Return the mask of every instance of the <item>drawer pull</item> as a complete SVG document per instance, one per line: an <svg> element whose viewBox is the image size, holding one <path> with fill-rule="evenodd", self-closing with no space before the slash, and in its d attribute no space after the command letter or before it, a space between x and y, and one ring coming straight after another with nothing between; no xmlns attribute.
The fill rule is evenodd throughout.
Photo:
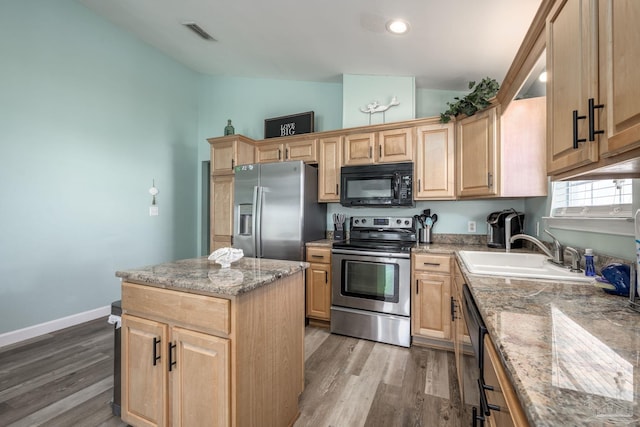
<svg viewBox="0 0 640 427"><path fill-rule="evenodd" d="M422 263L427 266L435 266L439 267L441 264L439 263L427 262Z"/></svg>
<svg viewBox="0 0 640 427"><path fill-rule="evenodd" d="M324 258L324 255L311 254L313 255L310 255L314 258Z"/></svg>
<svg viewBox="0 0 640 427"><path fill-rule="evenodd" d="M176 357L172 356L172 350L176 350L177 344L172 344L170 341L169 346L169 372L173 371L172 370L172 367L177 365L177 354Z"/></svg>
<svg viewBox="0 0 640 427"><path fill-rule="evenodd" d="M158 353L158 344L162 343L160 338L153 337L153 366L156 366L158 361L162 358L161 357Z"/></svg>

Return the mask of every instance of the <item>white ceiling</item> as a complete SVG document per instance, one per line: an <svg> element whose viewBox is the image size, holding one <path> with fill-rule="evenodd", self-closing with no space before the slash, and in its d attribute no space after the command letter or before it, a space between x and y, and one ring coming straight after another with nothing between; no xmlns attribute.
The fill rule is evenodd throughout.
<svg viewBox="0 0 640 427"><path fill-rule="evenodd" d="M542 0L294 0L78 0L83 4L190 68L206 74L244 77L327 82L340 82L342 74L357 74L415 76L418 88L466 90L468 81L477 81L487 76L502 81ZM401 18L409 21L411 28L405 36L390 35L385 29L385 22L392 18ZM204 41L181 24L188 21L194 21L218 41Z"/></svg>

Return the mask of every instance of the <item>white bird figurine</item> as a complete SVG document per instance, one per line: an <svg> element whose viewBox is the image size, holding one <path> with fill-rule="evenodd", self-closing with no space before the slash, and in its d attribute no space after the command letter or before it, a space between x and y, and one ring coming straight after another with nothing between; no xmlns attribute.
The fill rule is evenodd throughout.
<svg viewBox="0 0 640 427"><path fill-rule="evenodd" d="M359 108L364 113L372 114L386 111L393 106L399 105L399 102L395 96L394 96L391 101L388 105L380 105L377 100L367 105L367 109Z"/></svg>

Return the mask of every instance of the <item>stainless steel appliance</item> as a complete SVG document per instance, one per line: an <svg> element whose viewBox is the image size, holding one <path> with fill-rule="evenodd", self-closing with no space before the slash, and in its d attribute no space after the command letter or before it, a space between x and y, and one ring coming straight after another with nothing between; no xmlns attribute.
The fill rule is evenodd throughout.
<svg viewBox="0 0 640 427"><path fill-rule="evenodd" d="M407 207L414 206L412 190L413 176L413 162L399 163L356 166L342 166L341 171L341 183L340 202L343 206L352 207L389 207L402 206Z"/></svg>
<svg viewBox="0 0 640 427"><path fill-rule="evenodd" d="M350 238L346 241L334 243L332 251L332 287L331 332L407 347L410 347L410 250L416 241L415 223L412 217L352 217L350 221Z"/></svg>
<svg viewBox="0 0 640 427"><path fill-rule="evenodd" d="M300 161L288 162L243 165L235 167L234 198L234 218L233 247L243 249L245 256L249 257L294 260L305 260L305 242L324 238L326 225L326 205L317 203L317 169Z"/></svg>
<svg viewBox="0 0 640 427"><path fill-rule="evenodd" d="M492 212L487 217L487 246L494 248L506 248L506 235L511 236L524 233L524 213L515 211L515 209L507 209L502 211ZM511 248L518 248L522 247L522 240L518 240L511 244Z"/></svg>

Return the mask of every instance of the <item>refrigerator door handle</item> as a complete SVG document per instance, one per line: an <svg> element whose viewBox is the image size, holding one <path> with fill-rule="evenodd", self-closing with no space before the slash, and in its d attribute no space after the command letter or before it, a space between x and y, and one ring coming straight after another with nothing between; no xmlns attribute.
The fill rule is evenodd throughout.
<svg viewBox="0 0 640 427"><path fill-rule="evenodd" d="M262 240L261 236L262 234L261 227L262 223L263 205L263 187L258 186L255 187L254 200L254 206L255 210L254 219L254 246L255 250L254 252L256 258L262 258Z"/></svg>

